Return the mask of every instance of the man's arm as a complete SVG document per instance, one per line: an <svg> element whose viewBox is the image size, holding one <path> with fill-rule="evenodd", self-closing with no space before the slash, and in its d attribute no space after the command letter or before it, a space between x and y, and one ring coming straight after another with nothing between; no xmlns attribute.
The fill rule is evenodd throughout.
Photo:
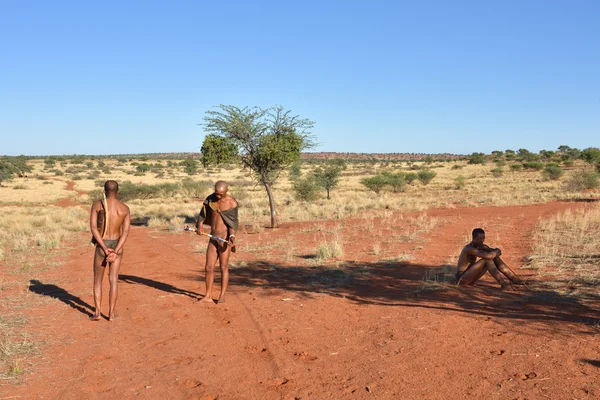
<svg viewBox="0 0 600 400"><path fill-rule="evenodd" d="M93 236L97 244L101 247L105 254L115 251L107 248L98 229L97 225L98 221L98 213L102 207L100 201L95 201L92 206L90 214L90 228Z"/></svg>
<svg viewBox="0 0 600 400"><path fill-rule="evenodd" d="M228 226L228 239L232 246L235 242L235 236L236 230L233 228ZM228 209L232 209L238 207L238 203L235 199L231 198L231 201L228 202Z"/></svg>
<svg viewBox="0 0 600 400"><path fill-rule="evenodd" d="M122 225L122 233L116 246L115 251L118 254L122 249L128 237L131 225L130 216L130 211L128 206L125 206L126 212Z"/></svg>
<svg viewBox="0 0 600 400"><path fill-rule="evenodd" d="M470 248L469 247L468 252L469 254L476 257L485 259L487 260L491 260L495 258L499 255L499 251L495 249L493 250L488 251L484 249Z"/></svg>

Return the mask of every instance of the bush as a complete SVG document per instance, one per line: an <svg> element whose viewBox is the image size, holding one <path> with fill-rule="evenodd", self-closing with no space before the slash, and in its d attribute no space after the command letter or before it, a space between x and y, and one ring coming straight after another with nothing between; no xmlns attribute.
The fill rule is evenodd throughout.
<svg viewBox="0 0 600 400"><path fill-rule="evenodd" d="M527 161L522 163L523 164L523 168L531 170L535 170L539 171L543 169L544 169L545 166L544 163L536 161Z"/></svg>
<svg viewBox="0 0 600 400"><path fill-rule="evenodd" d="M381 175L374 175L376 176L368 177L364 178L360 180L360 183L366 187L366 188L375 192L375 193L379 193L384 189L385 185L385 178Z"/></svg>
<svg viewBox="0 0 600 400"><path fill-rule="evenodd" d="M456 189L460 189L464 188L466 184L465 179L465 177L461 175L460 175L456 177L455 180Z"/></svg>
<svg viewBox="0 0 600 400"><path fill-rule="evenodd" d="M136 199L146 199L155 198L172 197L180 190L180 186L178 184L170 183L165 183L152 185L146 184L135 184L129 181L126 181L119 184L119 199L122 201L128 201ZM102 198L102 188L87 192L91 198L95 200Z"/></svg>
<svg viewBox="0 0 600 400"><path fill-rule="evenodd" d="M504 160L498 160L496 161L495 162L496 166L500 168L500 167L504 167L506 165L506 161Z"/></svg>
<svg viewBox="0 0 600 400"><path fill-rule="evenodd" d="M544 175L547 179L552 180L558 180L563 175L563 171L559 166L555 165L547 165L543 172Z"/></svg>
<svg viewBox="0 0 600 400"><path fill-rule="evenodd" d="M298 179L292 183L292 187L296 200L307 202L315 201L318 197L319 187L315 181L311 176L306 178Z"/></svg>
<svg viewBox="0 0 600 400"><path fill-rule="evenodd" d="M501 177L504 171L502 168L495 168L491 170L490 171L495 178L497 178Z"/></svg>
<svg viewBox="0 0 600 400"><path fill-rule="evenodd" d="M437 174L436 172L428 170L422 170L417 173L417 177L420 182L424 185L428 185L431 181Z"/></svg>
<svg viewBox="0 0 600 400"><path fill-rule="evenodd" d="M408 184L412 184L416 179L417 181L417 174L413 172L409 172L405 174L405 179L407 183Z"/></svg>
<svg viewBox="0 0 600 400"><path fill-rule="evenodd" d="M566 183L565 181L564 189L568 191L582 191L588 189L596 189L599 185L599 176L597 172L593 171L582 171L584 172L574 174Z"/></svg>
<svg viewBox="0 0 600 400"><path fill-rule="evenodd" d="M463 169L464 167L464 165L460 165L457 164L453 165L451 169L454 170Z"/></svg>
<svg viewBox="0 0 600 400"><path fill-rule="evenodd" d="M385 172L381 174L383 178L384 184L385 185L390 187L394 193L400 192L404 192L406 187L406 183L405 174L400 172L401 173L395 173Z"/></svg>
<svg viewBox="0 0 600 400"><path fill-rule="evenodd" d="M521 171L523 169L523 165L521 164L511 164L510 167L511 170L516 172L517 171Z"/></svg>
<svg viewBox="0 0 600 400"><path fill-rule="evenodd" d="M181 189L183 194L189 197L203 198L206 195L212 190L212 186L211 182L205 181L195 181L190 178L184 178L181 183Z"/></svg>
<svg viewBox="0 0 600 400"><path fill-rule="evenodd" d="M484 153L479 153L475 152L477 153L472 153L468 162L468 164L485 164L486 161Z"/></svg>

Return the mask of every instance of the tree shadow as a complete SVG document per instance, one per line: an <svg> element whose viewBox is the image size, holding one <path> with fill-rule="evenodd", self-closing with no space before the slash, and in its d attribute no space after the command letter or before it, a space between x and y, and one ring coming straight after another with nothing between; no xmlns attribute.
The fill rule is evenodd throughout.
<svg viewBox="0 0 600 400"><path fill-rule="evenodd" d="M71 294L69 292L62 288L53 284L45 284L37 280L30 280L29 291L37 294L46 296L57 299L84 314L91 316L94 309L93 307L78 297Z"/></svg>
<svg viewBox="0 0 600 400"><path fill-rule="evenodd" d="M176 294L183 295L196 299L200 299L204 297L203 296L195 292L182 289L176 287L170 284L165 283L146 278L131 275L119 274L119 280L125 283L132 284L139 284L170 293Z"/></svg>
<svg viewBox="0 0 600 400"><path fill-rule="evenodd" d="M318 293L344 298L360 304L370 304L383 306L414 307L451 311L527 322L536 321L553 323L562 322L589 324L600 319L600 295L591 293L584 298L574 293L561 292L551 288L529 284L529 289L522 287L517 291L502 291L495 281L483 280L472 286L458 286L452 283L453 279L444 275L442 267L429 265L389 262L364 263L346 262L333 266L283 266L264 261L255 261L241 267L232 268L230 274L230 286L270 289L268 295L279 296L285 291L296 292L299 297L310 297Z"/></svg>

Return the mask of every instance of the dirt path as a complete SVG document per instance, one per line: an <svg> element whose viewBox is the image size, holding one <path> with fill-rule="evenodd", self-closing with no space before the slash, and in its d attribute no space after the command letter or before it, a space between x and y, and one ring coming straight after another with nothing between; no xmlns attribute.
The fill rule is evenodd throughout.
<svg viewBox="0 0 600 400"><path fill-rule="evenodd" d="M398 239L418 214L396 215L386 219L329 221L321 225L336 231L345 248L344 258L324 269L312 256L324 233L316 229L317 222L292 224L277 229L240 237L240 250L234 257L229 294L226 305L202 305L196 302L203 292L204 254L193 253L199 239L193 235L171 234L140 227L132 228L121 273L117 322L88 322L92 310L91 279L92 250L72 249L68 264L36 274L30 285L32 307L26 310L32 332L45 342L22 386L0 385L0 398L79 399L83 398L214 399L341 399L394 398L460 399L467 398L496 399L599 398L597 380L600 363L600 344L594 323L600 320L599 303L566 297L548 300L542 293L502 292L489 280L475 288L424 291L421 282L427 268L443 265L465 242L465 236L474 226L484 226L490 243L503 248L507 261L524 276L531 274L518 268L531 248L531 232L538 220L570 208L589 207L581 203L555 203L520 207L429 210L427 216L436 220L435 228L409 242ZM399 263L385 258L400 253L412 255L410 262ZM375 233L367 241L358 226L372 223ZM385 244L379 255L372 252L373 240Z"/></svg>

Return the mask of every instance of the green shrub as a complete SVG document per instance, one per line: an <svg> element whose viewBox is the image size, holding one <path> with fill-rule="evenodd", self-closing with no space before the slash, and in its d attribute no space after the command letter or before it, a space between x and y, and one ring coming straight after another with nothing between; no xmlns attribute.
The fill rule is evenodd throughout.
<svg viewBox="0 0 600 400"><path fill-rule="evenodd" d="M523 165L521 164L511 164L510 167L511 170L516 172L517 171L521 171L523 169Z"/></svg>
<svg viewBox="0 0 600 400"><path fill-rule="evenodd" d="M596 189L599 185L599 174L594 171L582 171L571 176L569 180L565 182L564 189L568 191L582 191L588 189Z"/></svg>
<svg viewBox="0 0 600 400"><path fill-rule="evenodd" d="M523 164L523 168L531 170L535 170L539 171L543 169L544 169L545 166L544 163L536 161L527 161L522 163Z"/></svg>
<svg viewBox="0 0 600 400"><path fill-rule="evenodd" d="M400 172L396 173L385 172L381 174L383 178L384 184L385 185L390 187L394 193L400 192L404 192L406 187L406 183L405 174Z"/></svg>
<svg viewBox="0 0 600 400"><path fill-rule="evenodd" d="M544 170L543 173L546 178L550 180L558 180L563 175L563 171L559 166L555 165L547 165Z"/></svg>
<svg viewBox="0 0 600 400"><path fill-rule="evenodd" d="M464 165L460 165L457 164L453 165L451 169L454 170L463 169L464 167Z"/></svg>
<svg viewBox="0 0 600 400"><path fill-rule="evenodd" d="M464 188L466 184L465 179L465 177L461 175L460 175L455 178L455 183L456 189L460 189Z"/></svg>
<svg viewBox="0 0 600 400"><path fill-rule="evenodd" d="M366 187L366 188L375 192L375 193L379 193L384 189L385 185L385 178L381 175L375 175L375 176L363 178L359 182Z"/></svg>
<svg viewBox="0 0 600 400"><path fill-rule="evenodd" d="M418 177L416 173L412 172L409 172L405 174L405 179L407 183L408 184L412 184Z"/></svg>
<svg viewBox="0 0 600 400"><path fill-rule="evenodd" d="M506 161L501 159L496 161L495 162L496 166L500 168L500 167L504 167L506 165Z"/></svg>
<svg viewBox="0 0 600 400"><path fill-rule="evenodd" d="M294 194L295 199L301 201L308 202L315 201L318 197L319 187L315 181L313 177L308 177L299 179L293 182L292 187Z"/></svg>
<svg viewBox="0 0 600 400"><path fill-rule="evenodd" d="M424 185L428 185L431 181L437 174L436 172L428 170L422 170L417 173L417 177L420 182Z"/></svg>
<svg viewBox="0 0 600 400"><path fill-rule="evenodd" d="M502 168L495 168L491 170L490 171L495 178L497 178L501 177L504 171Z"/></svg>

